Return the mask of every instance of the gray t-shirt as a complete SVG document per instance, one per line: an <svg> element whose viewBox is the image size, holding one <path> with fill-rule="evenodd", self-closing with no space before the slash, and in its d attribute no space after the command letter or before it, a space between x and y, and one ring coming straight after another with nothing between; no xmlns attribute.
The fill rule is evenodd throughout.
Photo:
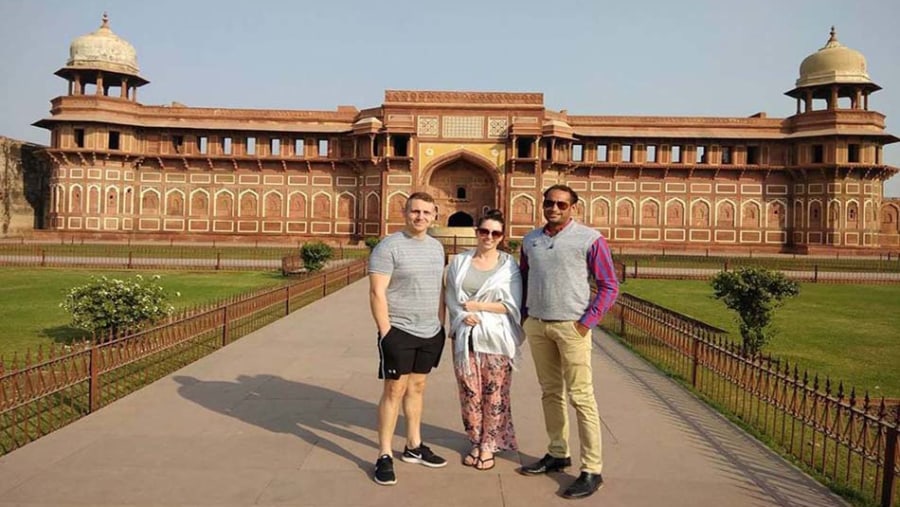
<svg viewBox="0 0 900 507"><path fill-rule="evenodd" d="M438 317L438 312L442 290L442 283L444 263L444 249L440 242L430 236L420 239L411 238L403 230L385 237L379 242L370 255L368 267L369 273L376 273L390 276L387 292L388 315L391 326L423 338L431 338L438 334L442 325Z"/></svg>
<svg viewBox="0 0 900 507"><path fill-rule="evenodd" d="M482 286L505 262L505 258L508 254L501 252L496 265L490 269L483 271L477 269L471 265L462 282L462 289L464 294L469 298L473 297Z"/></svg>

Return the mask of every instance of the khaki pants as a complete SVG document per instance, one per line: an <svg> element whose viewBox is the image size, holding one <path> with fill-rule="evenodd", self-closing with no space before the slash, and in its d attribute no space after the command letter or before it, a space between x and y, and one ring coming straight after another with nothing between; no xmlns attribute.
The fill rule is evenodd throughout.
<svg viewBox="0 0 900 507"><path fill-rule="evenodd" d="M601 444L601 432L598 411L593 389L591 355L592 344L591 333L583 337L576 330L574 321L548 322L528 317L523 326L530 345L539 383L542 390L542 403L546 429L549 439L548 453L554 457L561 458L570 456L568 441L568 422L566 394L576 411L581 453L581 471L599 474L602 470Z"/></svg>

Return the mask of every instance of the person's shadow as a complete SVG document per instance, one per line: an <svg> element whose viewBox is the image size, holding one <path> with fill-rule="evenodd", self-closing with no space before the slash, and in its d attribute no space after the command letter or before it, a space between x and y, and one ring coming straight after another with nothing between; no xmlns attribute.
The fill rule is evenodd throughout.
<svg viewBox="0 0 900 507"><path fill-rule="evenodd" d="M289 380L274 375L240 375L233 381L206 381L188 376L174 376L174 380L179 383L178 392L182 397L208 409L277 433L293 434L311 444L327 450L352 462L368 473L372 467L371 456L359 457L327 437L330 435L359 443L372 449L372 455L378 447L378 443L347 428L362 427L376 431L377 404L322 387ZM459 452L468 445L467 437L461 433L422 422L422 436L430 440L459 441ZM396 429L398 435L405 427L406 422L401 410ZM254 408L252 400L269 401ZM367 417L350 417L364 413ZM333 411L327 407L340 407Z"/></svg>

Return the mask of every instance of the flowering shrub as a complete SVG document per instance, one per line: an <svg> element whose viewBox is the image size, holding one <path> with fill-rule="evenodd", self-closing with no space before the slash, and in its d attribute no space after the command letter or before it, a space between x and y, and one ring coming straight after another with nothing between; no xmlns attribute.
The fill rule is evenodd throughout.
<svg viewBox="0 0 900 507"><path fill-rule="evenodd" d="M328 260L332 259L333 253L332 248L324 243L317 241L304 244L301 249L301 256L304 262L304 265L308 271L313 272L321 270Z"/></svg>
<svg viewBox="0 0 900 507"><path fill-rule="evenodd" d="M168 301L168 296L163 287L156 282L161 278L157 275L147 279L137 274L134 279L124 280L102 276L98 278L92 277L92 282L71 289L60 306L71 314L74 326L93 332L115 333L121 330L141 328L154 323L174 313L174 308ZM175 296L181 296L176 291Z"/></svg>

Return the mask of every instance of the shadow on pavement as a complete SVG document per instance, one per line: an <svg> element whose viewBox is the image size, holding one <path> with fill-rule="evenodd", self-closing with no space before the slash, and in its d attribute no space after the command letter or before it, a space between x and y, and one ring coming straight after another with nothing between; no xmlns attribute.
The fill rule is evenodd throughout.
<svg viewBox="0 0 900 507"><path fill-rule="evenodd" d="M207 381L188 376L175 375L174 380L179 384L178 391L182 397L208 409L275 433L292 434L315 446L319 447L356 464L360 469L370 473L378 445L376 441L361 433L376 433L377 404L346 395L335 390L269 375L240 375L233 381ZM423 438L430 441L467 440L464 434L422 422ZM336 439L344 439L369 447L364 456L358 456L338 443ZM401 412L397 425L397 434L404 437L405 419ZM354 431L360 427L365 431Z"/></svg>

